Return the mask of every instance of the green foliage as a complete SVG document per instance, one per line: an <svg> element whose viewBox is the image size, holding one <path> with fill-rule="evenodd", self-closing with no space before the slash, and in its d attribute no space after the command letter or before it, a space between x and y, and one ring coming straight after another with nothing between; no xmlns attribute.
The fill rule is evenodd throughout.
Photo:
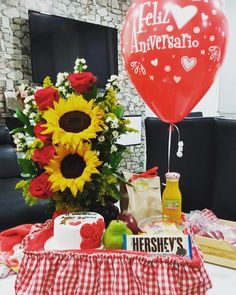
<svg viewBox="0 0 236 295"><path fill-rule="evenodd" d="M19 158L18 161L19 164L22 172L21 175L24 177L32 177L36 175L37 175L37 167L35 163L31 160Z"/></svg>
<svg viewBox="0 0 236 295"><path fill-rule="evenodd" d="M48 76L46 76L43 81L43 86L44 88L48 87L52 87L53 85L53 84L50 77Z"/></svg>
<svg viewBox="0 0 236 295"><path fill-rule="evenodd" d="M121 119L124 115L124 110L123 106L119 105L114 109L114 113L117 117L117 118Z"/></svg>
<svg viewBox="0 0 236 295"><path fill-rule="evenodd" d="M30 206L31 206L35 205L39 203L39 199L36 198L31 195L29 191L30 181L31 180L21 180L21 181L17 183L15 188L17 189L21 189L22 191L22 193L25 199L25 202Z"/></svg>
<svg viewBox="0 0 236 295"><path fill-rule="evenodd" d="M113 198L118 201L119 200L121 199L121 195L119 190L118 190L117 186L113 184L114 185L110 185L108 188L108 189L107 193Z"/></svg>
<svg viewBox="0 0 236 295"><path fill-rule="evenodd" d="M31 136L34 136L33 127L30 122L29 118L18 108L17 107L16 114L17 118L24 124L24 128L19 130L15 129L11 132L13 133L17 133L20 132L24 131L22 132L27 133Z"/></svg>

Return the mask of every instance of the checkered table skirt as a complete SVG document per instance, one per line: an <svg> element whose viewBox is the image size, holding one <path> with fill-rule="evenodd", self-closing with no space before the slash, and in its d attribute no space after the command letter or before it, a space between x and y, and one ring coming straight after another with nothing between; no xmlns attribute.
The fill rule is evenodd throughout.
<svg viewBox="0 0 236 295"><path fill-rule="evenodd" d="M37 225L30 236L26 240L26 251L16 281L16 294L19 295L87 295L153 295L204 295L211 286L211 282L205 269L202 260L201 254L195 246L193 252L193 260L191 261L175 256L160 256L154 257L144 253L137 253L125 251L108 251L104 250L92 252L70 251L38 251L40 250L29 251L29 245L39 245L42 241L39 234L46 230L50 227L50 223L43 226Z"/></svg>

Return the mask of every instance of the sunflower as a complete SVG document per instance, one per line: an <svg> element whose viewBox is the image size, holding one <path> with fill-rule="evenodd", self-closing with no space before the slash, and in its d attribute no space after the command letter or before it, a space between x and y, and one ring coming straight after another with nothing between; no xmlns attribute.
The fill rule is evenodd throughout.
<svg viewBox="0 0 236 295"><path fill-rule="evenodd" d="M91 151L91 145L86 143L75 148L63 146L59 145L56 149L56 155L49 163L45 168L50 175L49 180L52 184L51 188L53 192L63 191L68 187L75 198L78 192L78 191L82 192L86 181L90 183L92 174L97 174L100 172L95 168L103 163L99 160L97 156L96 151Z"/></svg>
<svg viewBox="0 0 236 295"><path fill-rule="evenodd" d="M55 144L61 143L63 145L71 145L75 148L84 140L88 141L93 138L96 138L96 133L101 131L104 124L104 114L103 110L98 107L100 106L94 106L94 100L87 101L82 97L84 96L72 94L67 100L60 98L59 102L54 102L54 108L49 108L44 114L44 118L47 122L45 124L46 130L42 132L45 134L52 134L53 142Z"/></svg>

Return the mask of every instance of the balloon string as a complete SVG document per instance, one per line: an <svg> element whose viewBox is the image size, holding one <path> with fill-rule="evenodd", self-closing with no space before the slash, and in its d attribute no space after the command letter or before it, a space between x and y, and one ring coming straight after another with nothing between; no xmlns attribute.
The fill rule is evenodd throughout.
<svg viewBox="0 0 236 295"><path fill-rule="evenodd" d="M171 149L171 142L172 130L172 126L170 123L169 128L169 132L168 147L168 172L170 172L170 163Z"/></svg>
<svg viewBox="0 0 236 295"><path fill-rule="evenodd" d="M179 129L175 124L171 123L170 122L169 131L168 148L168 172L170 172L170 167L171 153L171 149L172 133L173 127L177 130L178 136L178 149L177 154L176 152L177 157L182 158L183 156L183 152L184 144L180 137L180 133Z"/></svg>
<svg viewBox="0 0 236 295"><path fill-rule="evenodd" d="M176 128L178 135L178 143L180 140L180 133L179 129L176 125L172 123L172 125Z"/></svg>

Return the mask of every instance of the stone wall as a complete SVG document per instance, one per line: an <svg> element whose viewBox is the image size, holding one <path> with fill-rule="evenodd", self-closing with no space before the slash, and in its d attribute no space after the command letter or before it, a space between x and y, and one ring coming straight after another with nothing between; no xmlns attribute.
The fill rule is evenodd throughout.
<svg viewBox="0 0 236 295"><path fill-rule="evenodd" d="M119 33L126 13L131 1L129 0L1 0L0 9L0 121L9 115L5 101L4 92L14 90L16 86L22 83L27 83L31 82L31 71L30 48L30 44L28 22L28 10L33 10L45 13L66 17L113 27L117 28ZM125 107L126 110L125 115L133 114L141 114L144 118L145 109L144 105L135 91L128 81L127 76L122 63L121 54L119 45L119 73L124 74L124 89L122 93L121 102ZM127 157L122 166L132 171L140 171L144 169L144 144L130 148L131 153ZM120 33L119 36L119 43L120 45Z"/></svg>

